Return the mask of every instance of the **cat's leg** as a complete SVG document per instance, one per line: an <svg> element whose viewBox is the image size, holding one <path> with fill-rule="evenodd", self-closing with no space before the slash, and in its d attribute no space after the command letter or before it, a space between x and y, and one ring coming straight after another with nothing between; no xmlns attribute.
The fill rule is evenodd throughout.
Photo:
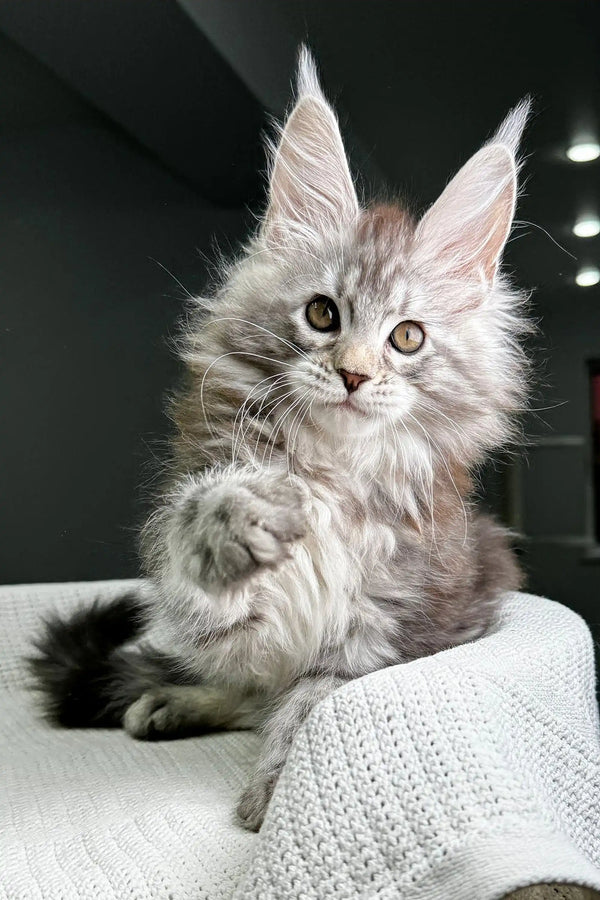
<svg viewBox="0 0 600 900"><path fill-rule="evenodd" d="M276 567L290 556L292 543L305 536L307 522L308 490L303 481L284 473L243 467L190 476L178 482L149 521L144 532L143 547L148 571L153 577L156 588L154 599L159 615L179 626L176 637L188 643L195 627L204 639L244 622L252 613L251 592L243 590L246 582L260 570Z"/></svg>
<svg viewBox="0 0 600 900"><path fill-rule="evenodd" d="M184 737L217 729L246 729L258 727L263 717L255 695L244 694L233 689L205 685L163 685L146 692L128 707L123 718L123 728L136 739L150 740Z"/></svg>
<svg viewBox="0 0 600 900"><path fill-rule="evenodd" d="M256 831L260 828L275 785L283 766L297 730L318 702L344 683L344 679L331 676L313 676L303 678L277 699L266 719L261 731L264 738L264 744L251 780L240 800L237 809L237 814L242 825L249 830Z"/></svg>

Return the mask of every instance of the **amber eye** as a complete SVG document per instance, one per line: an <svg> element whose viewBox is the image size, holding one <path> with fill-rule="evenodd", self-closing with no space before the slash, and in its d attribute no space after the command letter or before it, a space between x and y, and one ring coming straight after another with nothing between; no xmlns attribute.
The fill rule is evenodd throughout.
<svg viewBox="0 0 600 900"><path fill-rule="evenodd" d="M400 352L406 354L410 354L419 350L423 343L425 336L423 329L417 323L410 321L405 321L395 327L390 336L390 340L394 348Z"/></svg>
<svg viewBox="0 0 600 900"><path fill-rule="evenodd" d="M338 309L334 301L327 297L323 296L317 296L306 306L306 317L310 325L315 329L321 331L331 331L339 329L340 324L340 318Z"/></svg>

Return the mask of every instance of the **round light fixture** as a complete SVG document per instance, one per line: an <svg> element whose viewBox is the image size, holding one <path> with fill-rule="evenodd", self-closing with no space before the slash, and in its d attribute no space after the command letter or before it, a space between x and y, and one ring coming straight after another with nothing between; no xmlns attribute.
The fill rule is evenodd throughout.
<svg viewBox="0 0 600 900"><path fill-rule="evenodd" d="M600 269L590 266L580 269L578 272L575 279L577 285L583 287L592 286L598 284L600 281Z"/></svg>
<svg viewBox="0 0 600 900"><path fill-rule="evenodd" d="M580 163L592 161L596 159L600 156L600 145L594 141L573 143L566 151L566 155L571 161Z"/></svg>
<svg viewBox="0 0 600 900"><path fill-rule="evenodd" d="M588 216L580 218L576 221L573 227L573 232L577 237L584 238L594 237L600 233L600 220L594 216Z"/></svg>

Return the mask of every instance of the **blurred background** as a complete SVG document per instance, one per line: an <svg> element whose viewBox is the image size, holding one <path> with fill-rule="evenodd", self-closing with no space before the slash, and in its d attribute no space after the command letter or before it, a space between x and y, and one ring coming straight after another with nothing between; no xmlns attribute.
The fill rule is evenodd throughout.
<svg viewBox="0 0 600 900"><path fill-rule="evenodd" d="M143 488L169 429L163 410L164 392L178 380L178 365L168 346L187 293L201 293L209 277L215 243L227 254L245 237L264 198L264 159L260 134L285 111L298 43L305 40L316 54L327 94L337 106L354 167L367 188L389 187L422 209L435 199L452 173L488 138L510 107L526 94L533 95L535 112L525 138L525 187L505 261L521 286L533 290L532 308L541 328L531 347L536 361L535 413L526 416L527 447L512 459L496 459L483 475L484 500L521 534L518 544L531 589L572 606L597 626L600 577L600 6L595 0L221 0L0 0L0 393L0 580L6 583L102 579L136 575L135 529L143 516Z"/></svg>

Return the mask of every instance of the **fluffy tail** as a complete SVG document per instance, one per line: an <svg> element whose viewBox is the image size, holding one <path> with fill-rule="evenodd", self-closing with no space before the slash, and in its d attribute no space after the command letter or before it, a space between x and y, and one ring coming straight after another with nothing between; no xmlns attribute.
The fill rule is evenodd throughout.
<svg viewBox="0 0 600 900"><path fill-rule="evenodd" d="M28 662L35 681L35 687L41 694L44 715L53 723L66 727L119 727L125 710L148 689L164 683L183 683L181 665L174 659L143 644L130 649L122 648L139 635L145 626L144 616L135 594L129 593L107 603L96 601L89 607L78 610L68 620L56 617L46 620L43 633L33 642L39 654L29 658Z"/></svg>

